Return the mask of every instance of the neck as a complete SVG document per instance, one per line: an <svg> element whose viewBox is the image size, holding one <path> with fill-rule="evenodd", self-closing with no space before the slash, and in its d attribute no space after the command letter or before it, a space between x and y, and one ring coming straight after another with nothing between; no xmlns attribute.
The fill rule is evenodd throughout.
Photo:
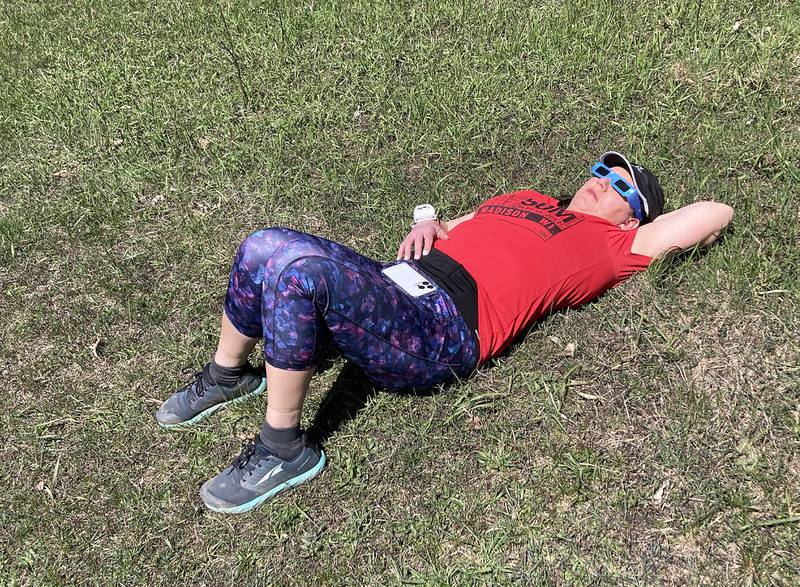
<svg viewBox="0 0 800 587"><path fill-rule="evenodd" d="M574 198L569 201L567 206L566 207L567 210L576 211L586 213L591 213L591 211L587 210L584 209L575 203Z"/></svg>

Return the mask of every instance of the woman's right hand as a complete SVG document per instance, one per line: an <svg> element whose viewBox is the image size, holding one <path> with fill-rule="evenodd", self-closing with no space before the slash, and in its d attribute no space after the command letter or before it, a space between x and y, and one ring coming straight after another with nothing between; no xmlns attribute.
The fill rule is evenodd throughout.
<svg viewBox="0 0 800 587"><path fill-rule="evenodd" d="M420 223L414 227L405 239L401 243L397 253L397 260L403 258L408 261L411 257L412 249L416 260L420 259L422 255L427 255L432 247L435 240L440 239L448 240L449 236L446 230L438 220L428 220Z"/></svg>

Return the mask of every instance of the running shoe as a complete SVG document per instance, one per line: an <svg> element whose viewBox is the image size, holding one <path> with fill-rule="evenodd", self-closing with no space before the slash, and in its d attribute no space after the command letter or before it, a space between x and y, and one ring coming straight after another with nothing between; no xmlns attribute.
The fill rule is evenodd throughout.
<svg viewBox="0 0 800 587"><path fill-rule="evenodd" d="M250 366L234 386L226 386L216 383L209 373L210 362L201 371L194 374L194 381L171 395L161 406L155 414L156 421L162 428L171 429L187 427L197 423L228 404L238 403L259 395L266 389L266 381L263 370Z"/></svg>
<svg viewBox="0 0 800 587"><path fill-rule="evenodd" d="M222 513L237 514L249 511L283 491L313 478L323 469L326 459L324 452L314 447L306 446L298 456L292 460L281 459L266 447L257 435L253 440L243 446L243 450L230 466L202 485L200 495L206 506L213 511Z"/></svg>

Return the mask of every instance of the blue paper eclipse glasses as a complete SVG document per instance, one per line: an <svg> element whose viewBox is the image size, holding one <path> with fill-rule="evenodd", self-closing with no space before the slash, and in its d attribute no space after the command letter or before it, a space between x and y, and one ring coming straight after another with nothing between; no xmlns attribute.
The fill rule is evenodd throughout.
<svg viewBox="0 0 800 587"><path fill-rule="evenodd" d="M596 177L609 179L613 188L626 200L632 209L636 218L642 223L643 217L641 203L641 197L637 189L631 185L621 176L608 167L598 161L591 168L592 175Z"/></svg>

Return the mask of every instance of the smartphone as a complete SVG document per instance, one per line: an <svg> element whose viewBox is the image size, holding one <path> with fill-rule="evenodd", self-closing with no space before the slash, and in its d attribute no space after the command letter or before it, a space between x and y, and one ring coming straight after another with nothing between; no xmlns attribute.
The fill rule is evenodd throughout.
<svg viewBox="0 0 800 587"><path fill-rule="evenodd" d="M438 290L438 286L432 282L405 261L399 263L382 269L382 273L388 278L399 286L405 292L415 298L417 298L434 293Z"/></svg>

